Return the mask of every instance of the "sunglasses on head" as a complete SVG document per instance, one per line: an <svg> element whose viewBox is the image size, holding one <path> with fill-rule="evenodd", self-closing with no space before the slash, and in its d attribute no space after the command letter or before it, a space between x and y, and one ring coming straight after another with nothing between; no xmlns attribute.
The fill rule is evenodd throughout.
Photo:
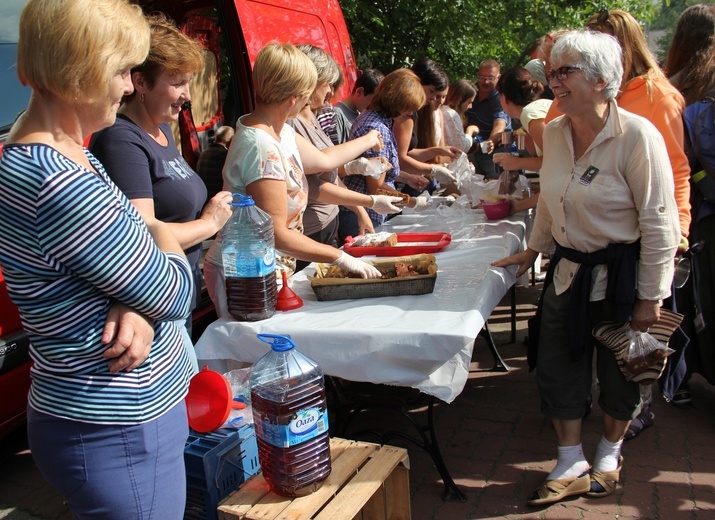
<svg viewBox="0 0 715 520"><path fill-rule="evenodd" d="M587 24L587 27L593 29L598 30L599 27L602 33L604 29L609 32L613 32L613 26L610 21L611 15L609 10L604 9L599 12L594 21Z"/></svg>
<svg viewBox="0 0 715 520"><path fill-rule="evenodd" d="M608 23L608 22L610 18L610 11L606 9L602 9L599 13L596 20L598 24L603 24Z"/></svg>

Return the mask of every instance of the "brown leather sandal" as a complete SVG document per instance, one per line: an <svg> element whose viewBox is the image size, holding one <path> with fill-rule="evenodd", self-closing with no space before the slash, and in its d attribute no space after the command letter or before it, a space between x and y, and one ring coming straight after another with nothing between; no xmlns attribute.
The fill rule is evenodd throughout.
<svg viewBox="0 0 715 520"><path fill-rule="evenodd" d="M588 496L594 498L602 498L610 495L617 489L620 478L620 473L623 463L623 456L620 456L619 460L619 464L616 470L607 472L591 471L590 476L590 490L585 494Z"/></svg>
<svg viewBox="0 0 715 520"><path fill-rule="evenodd" d="M580 495L589 491L590 487L590 477L588 471L578 477L561 479L547 480L538 488L534 490L527 504L531 506L541 506L557 502L569 496Z"/></svg>

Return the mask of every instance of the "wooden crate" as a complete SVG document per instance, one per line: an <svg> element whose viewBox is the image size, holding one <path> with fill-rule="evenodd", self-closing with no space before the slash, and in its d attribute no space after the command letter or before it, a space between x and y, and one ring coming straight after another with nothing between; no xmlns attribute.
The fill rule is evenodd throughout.
<svg viewBox="0 0 715 520"><path fill-rule="evenodd" d="M347 520L351 519L370 520L407 520L411 519L409 488L409 460L407 450L395 447L333 438L331 442L332 472L321 488L310 495L293 499L279 496L269 491L268 486L260 472L245 483L242 488L228 496L218 506L218 518L222 520L284 519L303 520Z"/></svg>

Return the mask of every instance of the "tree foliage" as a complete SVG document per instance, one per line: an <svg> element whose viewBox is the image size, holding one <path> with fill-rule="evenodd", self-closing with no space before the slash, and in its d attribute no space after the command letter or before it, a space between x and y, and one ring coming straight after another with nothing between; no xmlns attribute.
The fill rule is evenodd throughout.
<svg viewBox="0 0 715 520"><path fill-rule="evenodd" d="M594 1L561 0L415 0L340 0L351 36L359 67L376 67L386 73L428 56L441 64L451 79L476 77L478 62L491 57L500 62L503 68L528 62L527 50L535 39L557 29L581 27L592 14L606 8L620 8L628 11L643 23L650 20L655 12L652 0Z"/></svg>

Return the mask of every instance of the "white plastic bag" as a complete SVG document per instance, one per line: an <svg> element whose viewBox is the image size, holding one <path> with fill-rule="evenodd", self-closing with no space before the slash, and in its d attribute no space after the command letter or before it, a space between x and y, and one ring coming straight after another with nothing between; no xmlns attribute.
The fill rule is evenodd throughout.
<svg viewBox="0 0 715 520"><path fill-rule="evenodd" d="M498 184L499 183L487 181L482 175L473 175L464 182L460 188L460 192L468 198L472 206L477 206L483 200L497 200Z"/></svg>
<svg viewBox="0 0 715 520"><path fill-rule="evenodd" d="M230 411L229 416L222 427L227 428L238 429L247 424L253 424L253 417L250 396L250 367L233 370L223 374L231 387L234 401L246 404L245 408L235 408Z"/></svg>
<svg viewBox="0 0 715 520"><path fill-rule="evenodd" d="M623 359L627 371L631 377L627 377L627 380L644 372L674 352L674 350L659 341L648 333L629 329L627 333L630 339L629 345L624 354Z"/></svg>
<svg viewBox="0 0 715 520"><path fill-rule="evenodd" d="M454 175L456 180L455 182L458 188L461 189L463 183L470 179L474 174L474 168L468 159L468 155L461 153L457 158L447 165L447 167Z"/></svg>

